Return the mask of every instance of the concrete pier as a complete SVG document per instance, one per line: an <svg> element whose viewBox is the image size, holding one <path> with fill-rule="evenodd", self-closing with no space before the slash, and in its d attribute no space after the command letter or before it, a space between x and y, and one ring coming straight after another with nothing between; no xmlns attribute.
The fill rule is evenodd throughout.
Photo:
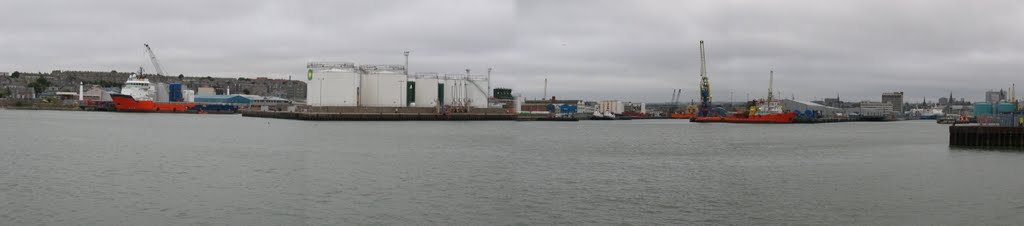
<svg viewBox="0 0 1024 226"><path fill-rule="evenodd" d="M1024 148L1024 127L999 127L977 126L949 126L949 146L955 146L978 147L1001 147Z"/></svg>
<svg viewBox="0 0 1024 226"><path fill-rule="evenodd" d="M334 113L312 112L282 112L260 111L243 111L241 116L250 117L255 117L285 119L316 121L468 121L473 120L477 121L488 120L494 121L499 120L516 120L516 115L510 114L461 113L446 114L428 113Z"/></svg>

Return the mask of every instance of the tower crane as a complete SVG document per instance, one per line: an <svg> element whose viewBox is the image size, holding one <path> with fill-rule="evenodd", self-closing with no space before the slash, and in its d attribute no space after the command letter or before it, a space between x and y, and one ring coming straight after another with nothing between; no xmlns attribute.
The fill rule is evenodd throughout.
<svg viewBox="0 0 1024 226"><path fill-rule="evenodd" d="M152 63L158 75L166 75L163 70L156 57L154 53L148 44L144 44L146 51L149 56Z"/></svg>

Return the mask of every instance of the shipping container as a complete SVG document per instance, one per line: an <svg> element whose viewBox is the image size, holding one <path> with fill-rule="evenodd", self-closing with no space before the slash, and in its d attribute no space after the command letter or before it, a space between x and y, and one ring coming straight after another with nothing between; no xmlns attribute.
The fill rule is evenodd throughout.
<svg viewBox="0 0 1024 226"><path fill-rule="evenodd" d="M174 102L183 102L184 98L182 88L182 84L178 83L170 83L168 87L169 94L168 97L169 101Z"/></svg>

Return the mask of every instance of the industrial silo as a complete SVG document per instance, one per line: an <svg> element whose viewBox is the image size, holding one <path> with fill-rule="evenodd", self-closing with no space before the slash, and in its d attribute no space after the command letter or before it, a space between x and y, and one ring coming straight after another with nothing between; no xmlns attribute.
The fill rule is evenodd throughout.
<svg viewBox="0 0 1024 226"><path fill-rule="evenodd" d="M439 89L438 85L439 81L437 74L419 74L416 76L415 91L415 106L420 107L435 107L440 100L438 95Z"/></svg>
<svg viewBox="0 0 1024 226"><path fill-rule="evenodd" d="M343 62L312 62L307 65L307 104L314 106L356 106L358 99L358 91L360 83L360 77L356 67L353 63Z"/></svg>
<svg viewBox="0 0 1024 226"><path fill-rule="evenodd" d="M361 81L360 103L362 106L377 107L405 107L405 102L407 77L405 74L404 66L400 65L360 65Z"/></svg>
<svg viewBox="0 0 1024 226"><path fill-rule="evenodd" d="M484 77L469 77L466 81L466 87L467 99L469 106L476 108L486 108L488 105L488 94L487 90L489 85L488 80Z"/></svg>

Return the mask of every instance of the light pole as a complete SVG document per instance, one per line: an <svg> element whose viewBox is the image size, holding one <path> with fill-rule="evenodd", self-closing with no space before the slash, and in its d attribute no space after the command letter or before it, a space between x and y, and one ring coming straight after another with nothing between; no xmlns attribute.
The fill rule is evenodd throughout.
<svg viewBox="0 0 1024 226"><path fill-rule="evenodd" d="M405 73L408 77L409 73L409 57L410 51L406 51L404 52L405 60Z"/></svg>

